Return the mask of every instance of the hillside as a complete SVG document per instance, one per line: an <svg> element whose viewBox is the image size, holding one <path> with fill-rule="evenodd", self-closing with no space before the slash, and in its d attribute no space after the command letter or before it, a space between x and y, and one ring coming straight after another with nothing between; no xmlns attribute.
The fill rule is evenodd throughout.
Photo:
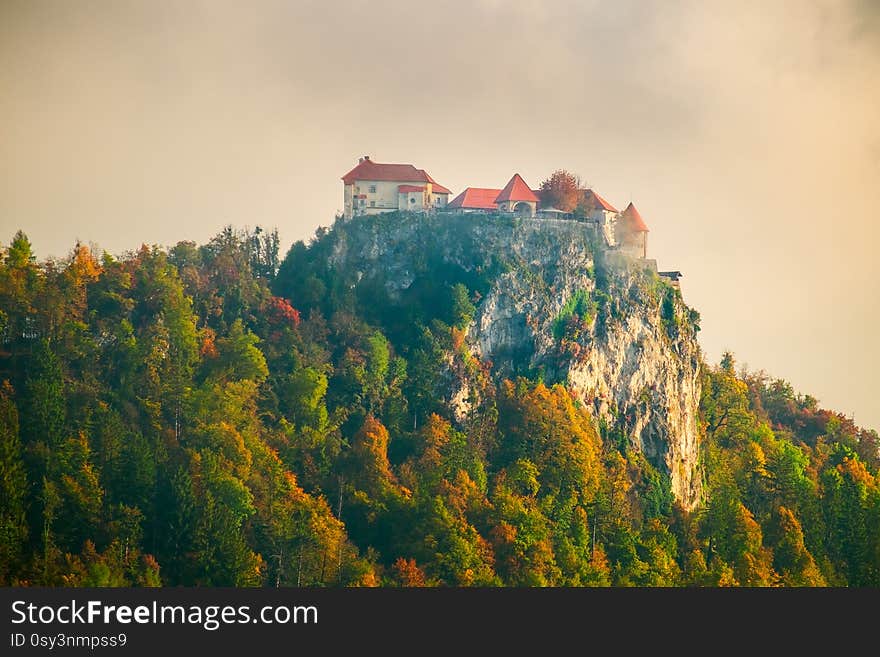
<svg viewBox="0 0 880 657"><path fill-rule="evenodd" d="M325 316L334 314L334 304L359 304L359 313L382 330L400 350L412 342L411 331L440 319L455 333L455 349L449 350L450 362L430 396L444 400L459 422L482 401L481 381L471 371L485 365L495 378L523 376L549 384L562 383L616 439L642 452L670 480L677 499L691 509L700 496L696 421L699 399L698 315L684 305L678 292L636 261L610 258L586 223L571 221L518 219L503 214L488 218L466 214L410 215L402 219L395 214L365 218L337 227L316 250L330 249L324 261L292 256L282 267L277 288L291 298L306 298L313 283L302 276L309 271L341 290L352 290L352 299L328 297L320 307Z"/></svg>
<svg viewBox="0 0 880 657"><path fill-rule="evenodd" d="M880 498L878 436L759 372L738 372L730 354L717 367L703 362L697 341L699 315L649 269L607 255L576 222L536 222L500 216L394 214L338 222L278 259L276 234L225 230L204 246L182 242L169 249L145 247L116 258L78 245L64 261L37 263L23 233L5 247L0 272L0 584L47 585L557 586L880 585Z"/></svg>

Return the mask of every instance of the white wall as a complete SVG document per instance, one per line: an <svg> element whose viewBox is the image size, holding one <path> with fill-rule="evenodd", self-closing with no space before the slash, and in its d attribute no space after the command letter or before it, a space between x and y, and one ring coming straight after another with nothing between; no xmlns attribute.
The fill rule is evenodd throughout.
<svg viewBox="0 0 880 657"><path fill-rule="evenodd" d="M344 185L344 204L343 209L345 218L351 218L353 215L352 199L353 193L353 185Z"/></svg>
<svg viewBox="0 0 880 657"><path fill-rule="evenodd" d="M398 207L398 185L407 183L391 181L368 181L356 180L354 184L355 188L355 194L366 194L366 200L365 207L368 212L372 208L375 210L383 209L388 210L396 210ZM375 187L375 192L370 191L371 187Z"/></svg>
<svg viewBox="0 0 880 657"><path fill-rule="evenodd" d="M602 229L606 242L608 246L616 246L618 242L616 238L616 226L617 216L615 213L599 209L597 210L592 210L589 215L591 219L598 221Z"/></svg>
<svg viewBox="0 0 880 657"><path fill-rule="evenodd" d="M399 210L422 211L426 209L426 192L398 192L399 185L427 186L431 183L422 184L402 181L380 181L356 180L353 185L344 185L344 211L346 219L354 215L354 197L362 194L367 196L362 210L367 214L374 214L386 211ZM448 203L448 194L429 194L429 207L442 208ZM370 191L371 187L375 187L375 192ZM410 202L412 198L416 202Z"/></svg>

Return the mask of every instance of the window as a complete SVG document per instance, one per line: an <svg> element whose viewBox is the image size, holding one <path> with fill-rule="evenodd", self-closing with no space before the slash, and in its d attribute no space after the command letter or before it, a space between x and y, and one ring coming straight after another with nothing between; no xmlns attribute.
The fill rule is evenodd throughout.
<svg viewBox="0 0 880 657"><path fill-rule="evenodd" d="M375 185L371 185L370 187L369 185L369 192L372 193L376 193L376 187Z"/></svg>
<svg viewBox="0 0 880 657"><path fill-rule="evenodd" d="M375 207L375 201L370 201L370 207Z"/></svg>
<svg viewBox="0 0 880 657"><path fill-rule="evenodd" d="M413 204L416 202L416 199L412 197L410 199L410 203Z"/></svg>

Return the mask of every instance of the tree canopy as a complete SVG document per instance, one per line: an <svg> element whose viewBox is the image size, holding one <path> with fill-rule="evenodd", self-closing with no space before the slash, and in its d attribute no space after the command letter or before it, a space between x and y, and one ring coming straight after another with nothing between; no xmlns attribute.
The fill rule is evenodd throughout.
<svg viewBox="0 0 880 657"><path fill-rule="evenodd" d="M547 179L542 181L539 188L542 207L551 207L568 212L575 211L581 199L581 182L578 176L564 169L555 170Z"/></svg>
<svg viewBox="0 0 880 657"><path fill-rule="evenodd" d="M184 241L168 249L145 246L117 257L77 244L66 259L37 262L26 235L17 232L0 259L0 585L419 586L753 586L880 585L880 494L878 436L761 372L737 372L732 354L717 366L703 364L699 415L705 499L691 512L675 503L668 475L620 438L613 424L599 423L568 389L534 371L504 379L463 348L464 333L486 288L486 272L455 272L426 258L424 275L402 300L390 300L373 281L353 290L328 263L332 233L293 246L279 263L277 233L226 229L203 246ZM446 405L455 368L467 372L474 389L469 413L462 419ZM577 179L562 170L541 186L563 210ZM584 300L560 330L598 310Z"/></svg>

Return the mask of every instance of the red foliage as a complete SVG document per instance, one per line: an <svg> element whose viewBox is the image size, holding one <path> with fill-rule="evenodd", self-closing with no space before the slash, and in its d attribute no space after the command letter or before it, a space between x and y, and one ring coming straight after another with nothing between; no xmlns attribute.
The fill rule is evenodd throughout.
<svg viewBox="0 0 880 657"><path fill-rule="evenodd" d="M298 310L292 307L288 300L277 296L272 296L268 302L268 316L271 323L285 325L297 328L300 324L301 320L301 316Z"/></svg>
<svg viewBox="0 0 880 657"><path fill-rule="evenodd" d="M547 179L542 182L540 188L541 203L543 207L554 207L570 213L577 207L580 196L580 181L577 175L561 169L556 171Z"/></svg>

